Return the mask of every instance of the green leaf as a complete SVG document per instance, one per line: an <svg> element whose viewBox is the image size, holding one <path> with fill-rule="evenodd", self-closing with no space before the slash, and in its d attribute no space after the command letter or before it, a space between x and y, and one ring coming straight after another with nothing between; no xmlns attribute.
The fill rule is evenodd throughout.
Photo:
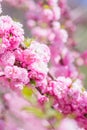
<svg viewBox="0 0 87 130"><path fill-rule="evenodd" d="M48 118L54 117L59 120L62 118L62 114L55 110L56 109L49 108L51 109L47 110L46 115L47 119Z"/></svg>
<svg viewBox="0 0 87 130"><path fill-rule="evenodd" d="M32 88L28 87L29 86L24 86L22 90L22 93L25 98L28 98L32 96L33 95L33 91Z"/></svg>
<svg viewBox="0 0 87 130"><path fill-rule="evenodd" d="M25 86L24 86L23 90L21 92L25 99L30 102L30 103L35 105L37 101L36 97L35 96L34 91L31 87Z"/></svg>
<svg viewBox="0 0 87 130"><path fill-rule="evenodd" d="M28 48L33 40L34 39L27 38L27 40L26 38L24 42L25 46L26 47Z"/></svg>
<svg viewBox="0 0 87 130"><path fill-rule="evenodd" d="M42 110L40 108L32 107L24 107L23 110L25 110L30 113L31 113L40 118L44 118L44 114Z"/></svg>
<svg viewBox="0 0 87 130"><path fill-rule="evenodd" d="M56 113L55 112L54 110L50 108L47 112L46 116L48 117L46 118L54 117Z"/></svg>
<svg viewBox="0 0 87 130"><path fill-rule="evenodd" d="M2 38L0 38L0 45L2 42Z"/></svg>

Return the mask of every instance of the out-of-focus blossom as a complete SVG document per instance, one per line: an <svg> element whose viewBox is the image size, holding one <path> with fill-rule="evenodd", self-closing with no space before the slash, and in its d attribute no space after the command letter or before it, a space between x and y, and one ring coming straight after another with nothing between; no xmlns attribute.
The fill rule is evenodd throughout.
<svg viewBox="0 0 87 130"><path fill-rule="evenodd" d="M1 16L0 19L0 54L4 53L6 49L7 51L8 49L11 50L15 49L23 42L24 38L23 33L24 35L24 30L23 32L22 25L19 23L15 22L8 16Z"/></svg>

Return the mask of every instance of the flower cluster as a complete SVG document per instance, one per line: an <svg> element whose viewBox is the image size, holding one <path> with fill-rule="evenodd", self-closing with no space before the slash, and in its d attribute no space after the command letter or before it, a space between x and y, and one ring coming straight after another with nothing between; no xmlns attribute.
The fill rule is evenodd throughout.
<svg viewBox="0 0 87 130"><path fill-rule="evenodd" d="M23 42L24 38L23 33L24 35L24 32L22 28L22 25L18 23L13 21L9 16L1 16L0 19L0 54L4 53L6 50L10 50L10 51L15 49L19 47L19 45Z"/></svg>
<svg viewBox="0 0 87 130"><path fill-rule="evenodd" d="M87 93L84 89L83 91L83 88L81 80L77 79L76 81L72 82L73 81L69 78L65 79L64 77L58 77L57 81L49 81L49 87L47 88L48 90L47 92L51 94L51 95L55 97L54 100L53 107L57 110L61 112L65 115L69 115L72 114L74 115L76 120L79 122L80 126L86 128L87 130L87 116L86 118L87 110L87 102L86 104L87 98Z"/></svg>
<svg viewBox="0 0 87 130"><path fill-rule="evenodd" d="M72 23L70 18L66 18L69 15L68 10L67 3L68 2L59 0L54 1L54 0L41 1L37 0L39 1L33 1L32 6L29 6L27 12L27 23L31 31L32 36L39 40L39 41L49 45L51 52L51 64L50 69L52 70L52 74L56 76L62 76L74 78L74 79L78 77L79 76L78 71L74 63L75 63L76 59L77 58L73 49L72 48L74 45L73 35L72 35L74 30L76 30L72 28L75 28L73 23ZM65 22L63 19L65 17ZM62 21L62 23L61 22L59 21ZM38 11L37 9L38 7ZM67 15L64 15L65 14Z"/></svg>
<svg viewBox="0 0 87 130"><path fill-rule="evenodd" d="M47 77L46 76L48 72L48 68L47 64L49 61L50 57L50 53L49 49L46 45L38 43L39 42L33 41L29 47L30 48L21 49L24 47L22 47L24 40L24 32L22 28L22 25L18 23L13 21L9 16L1 16L0 19L0 37L1 41L0 46L0 61L1 75L2 77L7 79L11 86L19 87L23 87L23 83L24 85L30 82L30 79L41 80L42 80Z"/></svg>

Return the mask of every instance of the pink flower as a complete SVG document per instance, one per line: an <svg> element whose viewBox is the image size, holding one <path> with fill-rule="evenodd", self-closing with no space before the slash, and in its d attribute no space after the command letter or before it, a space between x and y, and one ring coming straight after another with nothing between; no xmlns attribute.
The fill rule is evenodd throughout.
<svg viewBox="0 0 87 130"><path fill-rule="evenodd" d="M50 51L47 45L38 43L38 42L33 41L31 44L30 48L37 57L41 60L46 63L49 62L50 58Z"/></svg>
<svg viewBox="0 0 87 130"><path fill-rule="evenodd" d="M24 38L23 33L24 35L24 32L22 28L22 25L20 23L16 22L15 22L8 16L1 16L0 19L0 37L2 41L0 42L6 47L4 49L7 50L8 49L12 50L16 48L23 42ZM2 45L1 46L2 50L3 48Z"/></svg>
<svg viewBox="0 0 87 130"><path fill-rule="evenodd" d="M61 13L60 12L60 8L57 6L53 6L53 11L54 15L53 13L54 17L53 20L57 20L55 21L59 20Z"/></svg>
<svg viewBox="0 0 87 130"><path fill-rule="evenodd" d="M13 74L13 68L10 66L6 66L4 70L4 71L6 78L11 78Z"/></svg>
<svg viewBox="0 0 87 130"><path fill-rule="evenodd" d="M15 79L19 79L21 74L21 69L19 67L15 66L13 66L12 70L13 68L12 78Z"/></svg>
<svg viewBox="0 0 87 130"><path fill-rule="evenodd" d="M49 62L50 58L50 52L49 48L45 45L43 44L41 44L35 41L33 41L29 47L29 48L24 50L23 53L23 62L26 64L31 65L33 63L38 61L39 63L39 61L43 62L47 62L45 63Z"/></svg>
<svg viewBox="0 0 87 130"><path fill-rule="evenodd" d="M15 57L13 53L9 51L6 51L5 53L1 55L0 60L1 64L6 66L7 65L14 65L15 61Z"/></svg>
<svg viewBox="0 0 87 130"><path fill-rule="evenodd" d="M48 29L46 28L42 28L38 26L37 26L33 28L32 31L32 35L33 35L38 39L42 41L45 39L47 39L48 31Z"/></svg>
<svg viewBox="0 0 87 130"><path fill-rule="evenodd" d="M30 69L29 74L29 78L35 79L38 80L42 80L47 76L48 70L47 64L46 64L43 62L37 62L33 63L30 67L29 65L29 71Z"/></svg>
<svg viewBox="0 0 87 130"><path fill-rule="evenodd" d="M25 84L27 84L29 82L28 73L26 69L19 67L15 66L11 67L12 66L6 66L4 71L6 78L9 78L14 81L20 81Z"/></svg>
<svg viewBox="0 0 87 130"><path fill-rule="evenodd" d="M48 98L46 96L42 95L39 94L38 97L38 102L42 105L48 101Z"/></svg>
<svg viewBox="0 0 87 130"><path fill-rule="evenodd" d="M46 22L51 22L49 21L53 20L53 13L51 9L44 9L42 12L42 19Z"/></svg>
<svg viewBox="0 0 87 130"><path fill-rule="evenodd" d="M21 61L23 61L23 50L19 48L15 50L14 53L16 60Z"/></svg>
<svg viewBox="0 0 87 130"><path fill-rule="evenodd" d="M25 84L27 84L29 81L28 75L28 71L24 68L20 68L21 73L20 74L19 80Z"/></svg>
<svg viewBox="0 0 87 130"><path fill-rule="evenodd" d="M22 59L25 64L30 65L36 61L37 61L37 57L38 58L33 51L34 50L29 47L29 49L25 49L23 52L23 59Z"/></svg>

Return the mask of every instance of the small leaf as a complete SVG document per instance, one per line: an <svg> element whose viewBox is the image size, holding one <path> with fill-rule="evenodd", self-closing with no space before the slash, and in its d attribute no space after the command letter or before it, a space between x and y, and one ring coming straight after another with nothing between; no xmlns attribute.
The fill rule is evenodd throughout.
<svg viewBox="0 0 87 130"><path fill-rule="evenodd" d="M23 90L22 88L22 93L25 98L28 98L32 96L33 92L32 88L28 87L29 86L24 86Z"/></svg>
<svg viewBox="0 0 87 130"><path fill-rule="evenodd" d="M30 113L31 113L40 118L44 118L44 114L41 109L34 107L24 107L23 110L25 110Z"/></svg>
<svg viewBox="0 0 87 130"><path fill-rule="evenodd" d="M48 118L53 117L57 114L56 113L55 110L54 110L50 108L47 112L47 114L46 114Z"/></svg>
<svg viewBox="0 0 87 130"><path fill-rule="evenodd" d="M2 42L2 38L0 38L0 45Z"/></svg>
<svg viewBox="0 0 87 130"><path fill-rule="evenodd" d="M57 111L54 109L50 108L46 113L46 117L49 118L54 117L59 120L62 119L62 114Z"/></svg>
<svg viewBox="0 0 87 130"><path fill-rule="evenodd" d="M30 103L35 105L37 101L37 100L34 94L34 90L30 87L26 86L24 86L23 90L21 92L25 99L30 102Z"/></svg>
<svg viewBox="0 0 87 130"><path fill-rule="evenodd" d="M24 43L25 47L27 47L28 48L33 40L33 39L28 38L26 39L25 39Z"/></svg>

